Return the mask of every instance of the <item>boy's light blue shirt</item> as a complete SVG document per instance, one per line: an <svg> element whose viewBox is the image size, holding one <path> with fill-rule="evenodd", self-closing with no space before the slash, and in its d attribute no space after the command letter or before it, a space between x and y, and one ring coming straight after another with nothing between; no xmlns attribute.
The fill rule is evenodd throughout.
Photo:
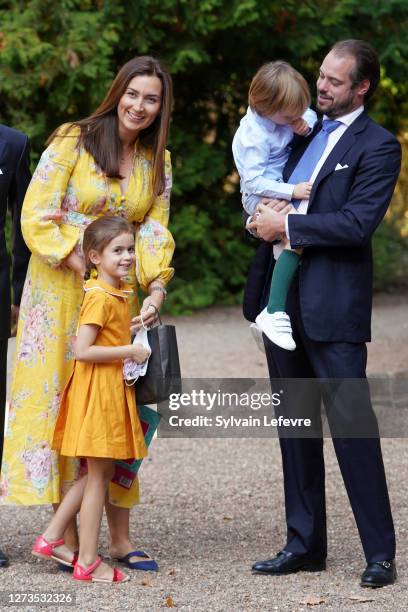
<svg viewBox="0 0 408 612"><path fill-rule="evenodd" d="M290 144L293 138L293 129L288 125L278 125L268 118L259 115L249 107L246 114L241 120L240 125L234 137L232 147L235 163L241 179L241 190L244 207L250 215L252 212L245 207L245 201L253 195L261 197L284 199L291 201L294 185L283 182L282 174L290 152ZM312 130L317 120L317 114L312 110L308 108L302 116Z"/></svg>

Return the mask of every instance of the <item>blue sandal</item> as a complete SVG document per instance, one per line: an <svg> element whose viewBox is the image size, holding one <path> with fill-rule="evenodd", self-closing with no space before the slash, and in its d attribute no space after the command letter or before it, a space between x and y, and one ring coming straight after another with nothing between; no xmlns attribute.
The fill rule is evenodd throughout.
<svg viewBox="0 0 408 612"><path fill-rule="evenodd" d="M158 571L159 568L157 562L150 557L146 552L142 551L133 551L122 557L116 560L121 563L125 564L128 568L133 570L152 571ZM130 561L130 558L134 556L141 557L146 559L146 561Z"/></svg>
<svg viewBox="0 0 408 612"><path fill-rule="evenodd" d="M79 551L80 550L74 551L73 565L69 566L62 563L58 563L58 568L59 570L64 572L68 572L72 573L73 572L74 566L78 559Z"/></svg>

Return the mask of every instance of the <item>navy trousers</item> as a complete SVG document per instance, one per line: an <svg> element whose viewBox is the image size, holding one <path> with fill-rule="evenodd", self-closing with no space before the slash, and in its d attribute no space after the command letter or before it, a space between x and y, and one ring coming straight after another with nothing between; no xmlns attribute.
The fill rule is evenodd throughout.
<svg viewBox="0 0 408 612"><path fill-rule="evenodd" d="M300 315L297 277L292 285L287 304L287 311L291 318L297 348L293 353L279 348L264 337L270 378L362 379L362 391L359 395L357 405L355 397L347 397L347 389L334 404L323 394L323 398L330 422L330 412L338 427L344 422L348 427L358 426L362 416L364 423L370 420L372 437L333 437L333 444L359 532L367 563L395 558L395 535L376 420L371 404L368 386L364 386L367 352L365 343L315 342L306 336ZM327 553L325 490L325 474L322 438L280 438L283 467L287 530L287 542L284 549L293 553L316 559L325 558ZM320 419L321 399L319 394L314 405L314 420ZM270 290L265 286L263 300Z"/></svg>

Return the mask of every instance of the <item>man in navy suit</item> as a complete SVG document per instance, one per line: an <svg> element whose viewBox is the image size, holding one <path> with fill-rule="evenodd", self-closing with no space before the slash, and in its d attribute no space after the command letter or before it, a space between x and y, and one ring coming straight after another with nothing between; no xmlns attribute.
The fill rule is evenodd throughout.
<svg viewBox="0 0 408 612"><path fill-rule="evenodd" d="M391 584L395 581L395 536L377 426L366 382L366 342L370 340L372 300L372 263L371 238L389 205L400 169L401 149L396 138L370 119L364 109L364 103L374 93L380 77L379 59L371 46L359 39L338 42L323 60L317 82L317 106L325 119L338 120L339 124L331 133L311 177L313 187L309 201L300 203L299 214L285 202L273 202L271 206L259 205L257 218L248 225L265 241L273 241L286 235L293 249L303 248L299 273L292 285L287 304L297 348L292 352L282 350L264 337L270 378L360 379L358 396L347 386L334 398L323 397L329 417L342 429L359 431L362 422L370 426L371 437L333 437L333 443L362 543L367 563L360 585L376 587ZM299 571L319 571L324 569L327 549L323 445L323 438L281 438L287 529L287 541L283 549L275 558L254 563L253 571L278 575ZM264 241L261 246L247 284L245 311L251 315L264 308L268 289L264 286L262 299L254 306L262 279L269 279L273 264L267 256L270 245ZM284 173L286 181L302 158L303 153L321 128L321 122L309 138L293 148ZM320 394L314 404L313 417L320 422Z"/></svg>
<svg viewBox="0 0 408 612"><path fill-rule="evenodd" d="M31 177L29 163L29 145L27 136L4 125L0 125L0 293L1 297L0 304L0 467L3 448L7 368L7 347L11 324L17 320L20 301L27 268L30 256L30 252L25 244L21 233L20 220L22 203ZM12 213L12 277L13 299L11 301L10 273L10 261L6 248L5 229L7 209ZM8 559L0 549L0 567L8 566Z"/></svg>

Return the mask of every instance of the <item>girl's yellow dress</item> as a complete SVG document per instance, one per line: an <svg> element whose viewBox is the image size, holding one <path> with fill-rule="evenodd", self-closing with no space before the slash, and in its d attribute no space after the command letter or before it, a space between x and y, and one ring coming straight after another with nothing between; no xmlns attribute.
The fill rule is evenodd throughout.
<svg viewBox="0 0 408 612"><path fill-rule="evenodd" d="M126 385L122 373L122 360L117 360L112 362L94 363L75 361L73 372L63 392L55 427L52 448L59 451L61 455L72 457L92 457L121 459L142 458L146 456L147 451L141 426L136 409L134 388ZM94 324L100 327L95 343L96 346L121 346L131 343L128 298L132 291L126 286L116 289L100 279L85 282L85 295L79 317L79 325Z"/></svg>
<svg viewBox="0 0 408 612"><path fill-rule="evenodd" d="M136 278L143 291L157 278L166 284L174 274L170 265L174 249L174 241L167 228L169 215L169 199L171 187L171 171L170 154L166 152L165 166L166 188L164 194L154 199L151 194L152 160L150 152L135 146L133 171L126 193L122 194L119 180L107 178L87 152L78 146L79 129L74 128L68 136L56 138L44 152L36 169L26 195L22 213L22 228L24 237L32 253L22 298L16 344L16 356L11 392L8 423L5 436L0 503L29 505L56 503L79 475L79 460L61 456L51 449L54 427L62 392L73 369L72 341L75 336L83 294L82 282L78 275L60 263L74 249L82 256L81 244L84 228L93 220L106 214L122 215L136 225ZM111 482L109 492L111 504L130 508L138 499L138 483L137 478L129 490ZM62 222L50 220L59 210L62 214ZM134 314L138 305L133 303L131 309ZM134 276L129 283L135 285Z"/></svg>

